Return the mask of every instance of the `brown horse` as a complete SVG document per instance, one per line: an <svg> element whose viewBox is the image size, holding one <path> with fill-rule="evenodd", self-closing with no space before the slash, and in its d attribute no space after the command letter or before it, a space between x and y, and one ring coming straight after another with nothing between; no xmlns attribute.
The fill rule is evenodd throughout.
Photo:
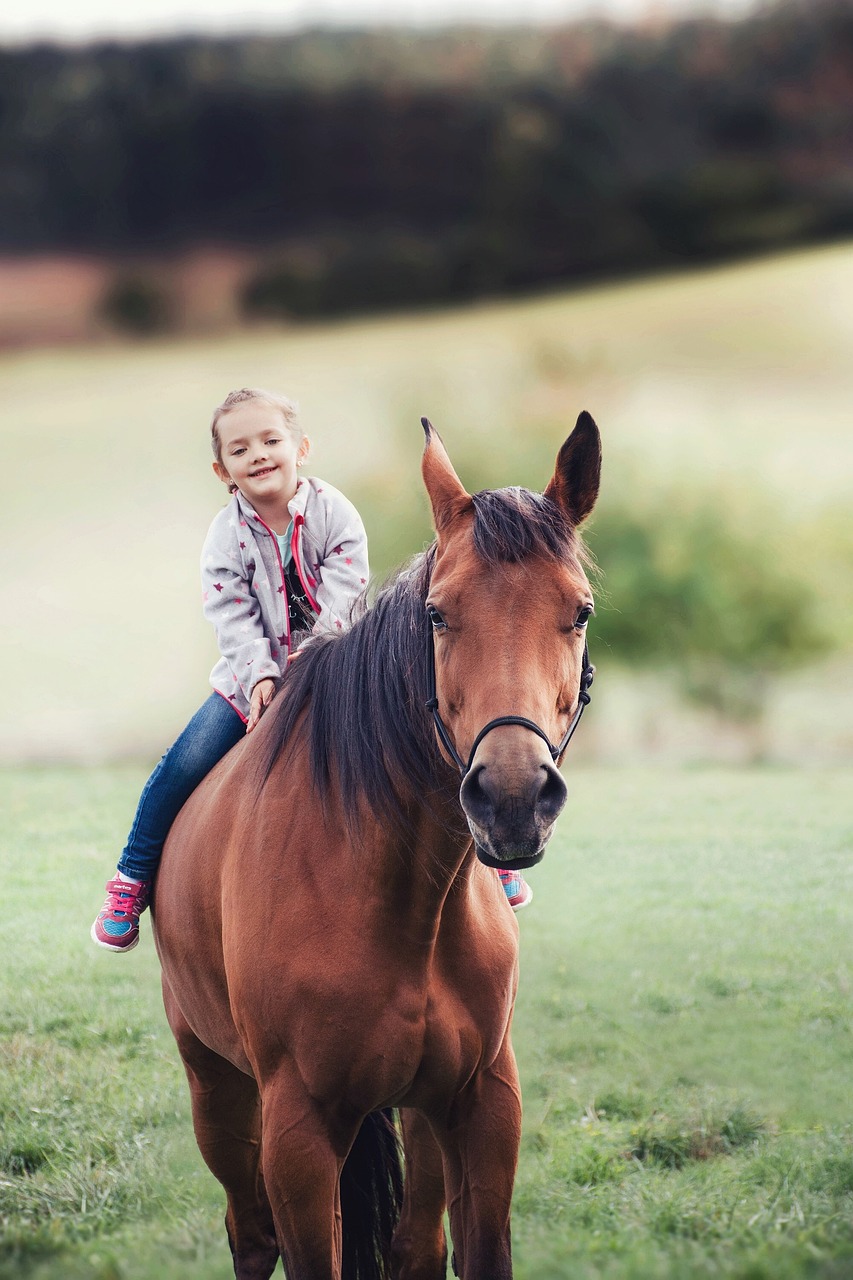
<svg viewBox="0 0 853 1280"><path fill-rule="evenodd" d="M169 837L157 884L156 929L166 1009L189 1079L196 1137L205 1161L227 1191L227 1229L238 1280L267 1280L281 1256L289 1280L437 1280L447 1272L443 1211L448 1206L456 1274L467 1280L511 1278L510 1207L520 1134L520 1090L509 1033L517 978L517 926L493 867L525 868L540 860L567 792L556 765L587 695L584 628L593 606L575 528L593 507L599 485L600 437L592 418L582 413L543 495L516 488L468 495L427 420L423 472L437 535L434 545L402 571L344 636L312 641L290 666L281 691L257 730L220 762L182 810ZM401 1184L400 1154L391 1108L400 1108L406 1182Z"/></svg>

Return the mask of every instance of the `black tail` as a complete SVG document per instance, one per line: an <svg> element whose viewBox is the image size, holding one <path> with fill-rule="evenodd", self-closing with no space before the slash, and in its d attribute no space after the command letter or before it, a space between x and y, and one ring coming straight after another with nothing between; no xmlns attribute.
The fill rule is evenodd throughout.
<svg viewBox="0 0 853 1280"><path fill-rule="evenodd" d="M343 1168L340 1183L343 1236L342 1280L386 1280L390 1273L390 1243L401 1210L403 1189L402 1151L392 1111L371 1113L363 1122Z"/></svg>

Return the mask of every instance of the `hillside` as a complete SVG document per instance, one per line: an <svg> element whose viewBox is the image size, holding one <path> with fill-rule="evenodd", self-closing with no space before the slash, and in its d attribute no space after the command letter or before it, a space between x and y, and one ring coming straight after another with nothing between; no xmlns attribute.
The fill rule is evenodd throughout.
<svg viewBox="0 0 853 1280"><path fill-rule="evenodd" d="M374 569L383 571L421 546L429 533L418 473L422 412L440 428L468 486L522 482L541 487L556 449L582 406L595 413L605 440L604 502L627 500L669 479L731 483L732 503L748 507L752 489L779 502L795 521L831 520L849 506L853 244L703 272L503 304L370 321L255 329L208 341L167 340L0 355L4 455L16 462L2 508L8 618L0 651L10 678L0 735L0 754L7 758L90 758L159 750L204 695L213 647L198 604L197 559L204 532L224 495L211 474L207 429L210 410L232 386L251 384L285 389L301 402L306 429L315 440L312 466L360 503L372 540ZM838 741L845 694L840 678L830 683L826 719L815 701L802 731ZM850 543L813 569L826 595L847 591ZM599 726L611 723L600 699Z"/></svg>

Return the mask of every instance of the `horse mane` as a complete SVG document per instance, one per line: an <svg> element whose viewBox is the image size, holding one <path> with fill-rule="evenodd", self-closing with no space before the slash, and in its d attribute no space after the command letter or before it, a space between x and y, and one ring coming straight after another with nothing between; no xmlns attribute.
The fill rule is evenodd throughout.
<svg viewBox="0 0 853 1280"><path fill-rule="evenodd" d="M277 759L291 744L308 750L313 783L321 798L336 790L344 811L355 826L364 805L373 815L410 833L412 801L440 800L455 786L456 774L440 754L426 705L429 652L425 607L435 556L435 543L404 566L381 588L371 608L363 597L356 604L351 628L338 635L315 636L289 665L268 717L271 721L259 758L259 785L265 784ZM516 487L472 494L474 546L487 564L515 563L533 556L568 561L580 568L584 549L559 507L546 496ZM466 831L460 808L459 831Z"/></svg>
<svg viewBox="0 0 853 1280"><path fill-rule="evenodd" d="M541 556L568 562L578 568L585 555L582 543L560 508L547 496L515 486L496 490L485 490L471 496L474 512L473 536L476 552L489 566L496 567L502 563L517 563L530 557Z"/></svg>

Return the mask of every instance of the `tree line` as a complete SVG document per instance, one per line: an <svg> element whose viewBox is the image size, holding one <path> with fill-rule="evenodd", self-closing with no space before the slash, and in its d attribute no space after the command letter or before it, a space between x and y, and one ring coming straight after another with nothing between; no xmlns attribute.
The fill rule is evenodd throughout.
<svg viewBox="0 0 853 1280"><path fill-rule="evenodd" d="M179 249L204 241L260 248L264 262L243 298L248 311L310 315L483 296L713 259L853 232L853 11L846 0L786 0L739 21L690 20L659 30L629 30L591 22L544 31L308 32L288 37L170 40L67 48L45 45L0 52L0 252L62 250L126 254Z"/></svg>

